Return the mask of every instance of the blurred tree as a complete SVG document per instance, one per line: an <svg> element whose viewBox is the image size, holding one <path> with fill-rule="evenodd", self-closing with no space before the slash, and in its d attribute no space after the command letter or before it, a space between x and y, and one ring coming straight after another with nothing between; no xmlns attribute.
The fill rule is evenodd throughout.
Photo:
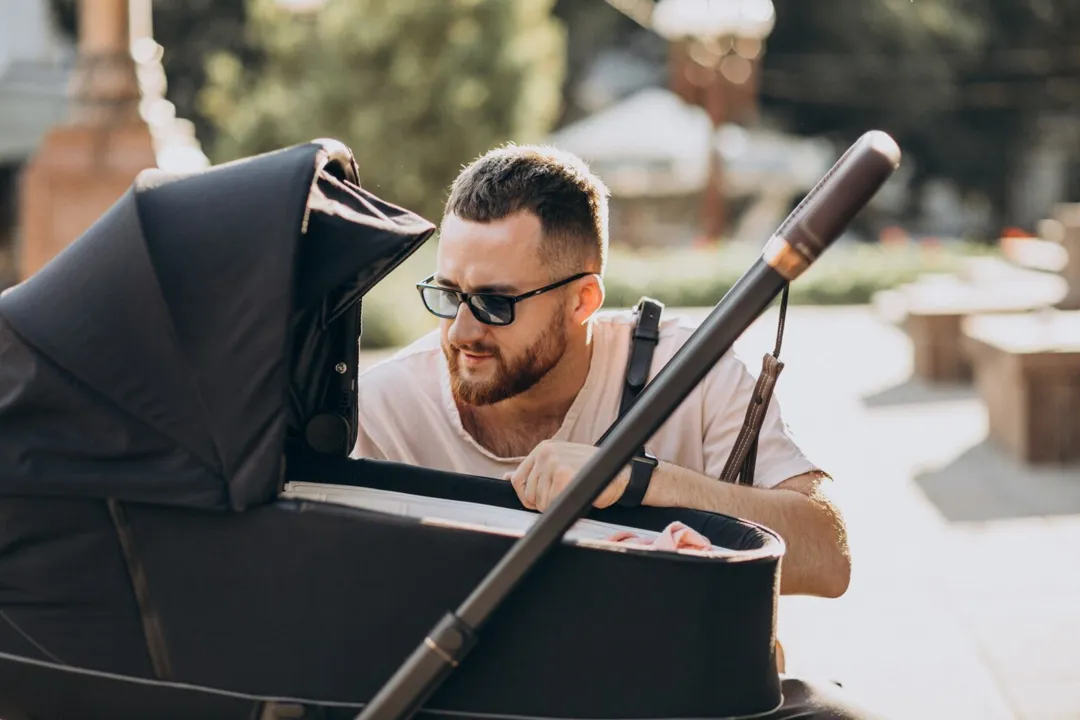
<svg viewBox="0 0 1080 720"><path fill-rule="evenodd" d="M260 52L246 43L245 31L246 15L246 0L153 0L154 37L164 47L162 62L168 81L166 97L177 106L178 115L195 123L197 135L202 143L213 144L215 129L213 123L203 112L198 101L199 94L207 81L206 58L220 52L227 52L238 58L248 68L258 67L261 57Z"/></svg>
<svg viewBox="0 0 1080 720"><path fill-rule="evenodd" d="M965 134L970 138L955 138L967 149L963 164L952 164L940 169L964 183L986 191L999 212L1001 226L1018 223L1009 192L1028 179L1020 171L1028 152L1044 131L1043 121L1057 116L1075 118L1080 107L1080 12L1080 4L1072 0L969 0L976 8L985 33L979 58L967 68L953 120L956 135ZM1059 152L1071 152L1064 144Z"/></svg>
<svg viewBox="0 0 1080 720"><path fill-rule="evenodd" d="M465 162L504 141L528 142L542 139L558 115L564 68L565 41L562 27L551 15L553 0L329 0L314 12L292 13L274 0L248 0L247 46L264 55L258 67L250 67L234 54L218 53L207 60L208 82L200 97L202 111L214 123L218 136L208 151L216 162L326 136L338 138L355 150L365 185L387 199L438 220L449 184Z"/></svg>
<svg viewBox="0 0 1080 720"><path fill-rule="evenodd" d="M566 73L564 79L562 112L558 121L559 126L580 120L594 110L580 103L579 86L594 68L596 61L604 54L616 49L627 54L662 66L664 61L664 41L604 0L556 0L553 11L567 29Z"/></svg>
<svg viewBox="0 0 1080 720"><path fill-rule="evenodd" d="M963 74L980 59L986 32L969 0L881 0L853 3L842 0L817 0L812 4L794 0L774 0L777 19L763 62L762 107L792 130L804 134L823 134L845 144L872 127L892 133L916 167L915 187L945 168L956 170L971 164L972 140L980 140L957 127L953 115Z"/></svg>
<svg viewBox="0 0 1080 720"><path fill-rule="evenodd" d="M1047 114L1075 112L1080 102L1080 7L1074 0L879 0L855 4L839 0L817 0L813 5L795 0L774 0L778 19L764 61L763 106L795 132L829 135L847 142L871 126L894 134L915 166L914 189L932 177L953 179L962 189L978 191L990 200L998 227L1013 222L1009 189L1020 180L1020 165Z"/></svg>

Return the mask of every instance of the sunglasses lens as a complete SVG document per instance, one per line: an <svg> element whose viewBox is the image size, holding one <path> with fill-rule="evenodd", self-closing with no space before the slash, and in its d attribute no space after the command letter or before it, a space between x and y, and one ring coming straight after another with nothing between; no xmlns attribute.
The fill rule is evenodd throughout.
<svg viewBox="0 0 1080 720"><path fill-rule="evenodd" d="M424 287L421 291L423 300L428 310L438 317L447 318L455 318L459 302L457 295L452 292L442 290L428 287Z"/></svg>
<svg viewBox="0 0 1080 720"><path fill-rule="evenodd" d="M494 325L507 325L513 320L513 304L505 298L492 296L471 296L470 305L479 321Z"/></svg>
<svg viewBox="0 0 1080 720"><path fill-rule="evenodd" d="M475 317L481 322L493 325L506 325L511 323L514 317L513 308L513 302L503 297L479 295L469 297L469 305ZM459 297L456 292L435 287L421 285L420 290L423 301L427 309L433 314L441 318L452 319L456 317L460 303Z"/></svg>

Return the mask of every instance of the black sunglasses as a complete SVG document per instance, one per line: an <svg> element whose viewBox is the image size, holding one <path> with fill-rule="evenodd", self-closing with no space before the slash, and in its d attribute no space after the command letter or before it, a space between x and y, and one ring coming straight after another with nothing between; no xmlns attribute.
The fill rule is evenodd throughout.
<svg viewBox="0 0 1080 720"><path fill-rule="evenodd" d="M434 274L417 284L424 304L428 311L439 318L450 319L455 318L460 304L465 303L479 322L490 325L503 326L511 324L515 318L515 307L518 302L547 292L593 274L592 272L582 272L538 289L514 296L496 293L477 292L471 293L432 284Z"/></svg>

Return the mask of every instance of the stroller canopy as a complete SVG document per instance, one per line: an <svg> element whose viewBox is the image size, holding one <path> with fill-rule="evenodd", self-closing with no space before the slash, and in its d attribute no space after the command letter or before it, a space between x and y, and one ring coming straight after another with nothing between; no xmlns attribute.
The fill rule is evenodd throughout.
<svg viewBox="0 0 1080 720"><path fill-rule="evenodd" d="M46 267L0 299L0 495L103 497L205 509L244 509L273 499L281 484L287 435L301 434L334 372L325 367L328 329L349 312L358 317L360 297L433 235L435 225L362 189L352 152L336 141L317 141L180 176L146 170L106 214ZM349 367L354 373L358 337L353 337Z"/></svg>

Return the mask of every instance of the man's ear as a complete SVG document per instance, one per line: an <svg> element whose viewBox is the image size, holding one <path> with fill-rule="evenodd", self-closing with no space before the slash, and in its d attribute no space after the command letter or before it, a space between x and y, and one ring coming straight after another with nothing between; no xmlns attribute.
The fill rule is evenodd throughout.
<svg viewBox="0 0 1080 720"><path fill-rule="evenodd" d="M605 290L602 277L598 275L592 275L583 279L578 295L578 302L574 314L574 323L579 324L584 324L602 307L605 296Z"/></svg>

